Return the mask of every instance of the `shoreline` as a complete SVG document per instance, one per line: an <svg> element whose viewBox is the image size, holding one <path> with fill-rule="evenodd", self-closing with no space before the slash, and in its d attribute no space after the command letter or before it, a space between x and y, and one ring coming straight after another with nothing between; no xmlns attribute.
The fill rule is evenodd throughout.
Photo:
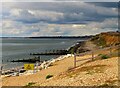
<svg viewBox="0 0 120 88"><path fill-rule="evenodd" d="M16 63L11 63L12 60L13 62L17 60L24 60L24 58L23 59L21 58L21 59L17 59L16 57L15 59L10 59L10 61L9 61L9 58L8 61L4 61L4 63L5 65L3 65L3 63L0 64L4 67L2 68L3 70L9 70L9 69L15 68L24 65L20 62L20 64L18 63L18 65ZM82 40L81 39L75 42L76 42L65 48L66 50L69 50L71 47L75 46L77 43L82 42L88 40L88 39L86 39L84 40L82 39ZM53 56L52 57L47 59L48 60L53 58L57 58ZM29 59L29 56L25 57L25 59ZM44 61L44 57L42 61ZM34 58L34 57L31 57L31 58ZM10 63L7 63L7 62L10 62ZM16 64L15 66L14 64ZM9 66L9 65L11 65ZM44 52L44 51L43 51ZM60 56L60 55L59 55ZM46 57L45 57L46 58ZM24 63L24 62L23 63Z"/></svg>
<svg viewBox="0 0 120 88"><path fill-rule="evenodd" d="M63 60L63 59L71 56L73 57L74 55L73 54L61 55L59 57L56 58L52 58L46 61L44 60L43 62L39 62L38 64L40 65L38 65L38 68L37 68L37 66L35 66L36 65L36 63L33 63L35 67L34 68L35 68L35 70L33 70L33 72L32 72L33 74L43 69L47 69L49 66L57 61ZM5 77L8 76L9 77L9 76L18 76L20 74L20 75L25 75L25 74L21 74L19 73L21 70L25 72L29 73L29 71L27 71L24 68L23 64L22 66L19 66L14 68L9 68L9 69L3 69L3 71L1 72L2 74L1 76ZM70 50L71 48L74 48L75 46L79 45L79 46L82 46L82 43L83 43L88 40L88 39L77 42L69 47L67 48L67 50ZM3 76L4 74L7 74L6 76ZM39 70L36 70L36 68L38 69L39 68Z"/></svg>
<svg viewBox="0 0 120 88"><path fill-rule="evenodd" d="M29 83L33 82L36 84L32 86L48 86L46 85L51 86L49 85L53 86L56 85L54 86L61 85L74 85L74 81L73 83L74 80L75 82L75 85L79 85L79 84L80 83L81 86L82 85L86 85L85 83L81 84L81 78L81 76L83 81L85 80L84 77L86 77L90 80L92 77L90 76L94 75L92 76L100 75L95 79L91 81L93 82L97 80L99 81L99 77L101 77L101 75L103 75L107 81L111 76L111 74L107 77L107 80L105 74L107 73L111 73L111 71L112 71L111 69L114 69L111 67L115 67L116 69L117 63L116 65L117 61L118 58L117 57L113 57L108 59L102 60L96 60L92 62L89 62L89 60L80 62L77 64L79 67L75 69L74 70L70 70L71 68L72 66L73 68L73 63L74 57L69 56L71 57L66 58L67 56L62 56L61 58L57 58L56 62L53 61L55 60L51 60L51 61L55 62L53 64L53 65L49 67L49 66L45 69L39 71L34 74L32 74L32 71L29 71L29 75L28 73L25 73L24 75L12 77L13 76L9 77L3 78L3 86L25 86ZM78 72L80 75L75 75L73 74L73 77L71 78L71 76L72 74L68 75L70 74L68 73L72 71L73 73L75 72L73 71L77 72L77 70L78 68ZM83 59L91 57L91 55L84 55L86 56L76 57L79 59ZM104 70L106 71L103 73L98 73L97 69L101 72L102 69L103 71L103 66L107 69L109 68L110 70ZM53 77L49 79L46 79L46 76L50 74L51 75L53 75ZM113 72L117 72L117 71L113 71L112 75L113 74L115 73ZM67 78L63 76L67 75L68 74ZM112 65L113 61L115 66ZM95 69L91 69L93 68L91 67L97 68ZM88 84L90 82L86 80ZM64 59L61 59L62 57L64 57ZM97 71L97 72L93 72L94 71L93 70ZM94 73L93 74L89 73L92 72ZM78 83L79 82L78 84L77 82L76 84L76 80ZM61 61L57 61L58 60L60 60ZM74 78L74 76L75 76L75 80ZM18 79L19 81L19 82L17 81ZM93 85L93 83L90 84ZM85 63L88 62L90 63ZM110 71L110 72L106 72L109 71ZM69 83L70 81L70 84L67 83ZM89 68L90 66L91 68ZM103 79L102 77L101 79ZM72 82L71 80L71 79L72 79ZM79 70L80 69L82 70ZM75 73L76 74L78 73L76 73ZM77 81L78 80L80 81ZM104 84L104 81L103 82ZM101 86L101 83L100 84Z"/></svg>
<svg viewBox="0 0 120 88"><path fill-rule="evenodd" d="M24 69L24 66L20 66L15 68L11 68L6 70L3 70L1 76L2 78L6 77L15 76L28 75L26 74L30 75L28 74L33 74L44 69L47 69L48 68L53 64L58 61L60 61L71 56L74 56L72 54L68 54L66 55L62 55L56 58L53 58L49 60L45 61L42 61L44 62L40 64L40 62L37 69L37 67L34 62L35 67L34 68L36 69L28 71ZM19 72L22 71L24 72Z"/></svg>
<svg viewBox="0 0 120 88"><path fill-rule="evenodd" d="M80 62L75 66L79 66L77 68L73 69L72 69L74 66L74 59L73 54L64 55L60 56L57 58L51 59L47 61L44 61L39 67L38 73L36 70L35 74L32 74L32 70L31 72L29 71L30 74L29 75L26 71L25 75L20 76L10 77L3 78L3 86L25 86L30 84L28 83L36 83L31 86L34 86L72 86L101 86L108 85L106 86L113 85L117 85L118 77L118 57L118 52L116 52L120 49L117 46L117 45L111 51L112 51L112 55L107 57L102 57L105 55L109 54L110 51L108 49L101 48L98 46L94 45L94 43L90 41L88 41L84 43L83 46L78 48L78 50L82 51L84 53L82 50L82 49L95 50L94 56L99 56L101 57L99 58L94 57L96 59L92 61L88 59L86 61L86 58L91 58L92 55L90 54L86 54L82 56L77 56L77 59L75 60L79 60L80 58ZM53 77L49 79L45 79L48 75L52 75ZM75 48L71 46L73 49L73 50L77 48ZM99 51L97 52L96 53L96 48ZM18 79L19 81L19 82L17 81ZM75 43L74 46L76 45ZM80 53L82 52L77 52ZM75 51L74 53L76 53ZM101 56L99 55L103 55ZM113 82L114 80L114 84ZM102 50L104 51L101 51Z"/></svg>

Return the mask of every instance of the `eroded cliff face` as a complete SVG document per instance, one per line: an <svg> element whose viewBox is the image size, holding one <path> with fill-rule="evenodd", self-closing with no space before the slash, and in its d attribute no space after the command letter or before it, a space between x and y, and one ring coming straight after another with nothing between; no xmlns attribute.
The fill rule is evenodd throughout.
<svg viewBox="0 0 120 88"><path fill-rule="evenodd" d="M98 45L99 46L106 47L104 46L116 45L120 44L119 40L120 42L119 36L120 38L120 32L105 32L103 33L97 34L97 35L91 38L91 41Z"/></svg>

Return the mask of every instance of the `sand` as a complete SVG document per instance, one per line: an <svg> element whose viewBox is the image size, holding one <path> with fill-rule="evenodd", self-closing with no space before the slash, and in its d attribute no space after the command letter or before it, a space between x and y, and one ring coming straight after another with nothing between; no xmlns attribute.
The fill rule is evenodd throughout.
<svg viewBox="0 0 120 88"><path fill-rule="evenodd" d="M90 60L85 60L77 63L77 66L80 66L76 68L75 73L74 70L71 76L71 72L69 76L68 70L74 67L74 58L72 57L67 57L69 58L64 58L63 60L55 62L53 65L46 69L41 70L38 72L34 74L26 75L11 77L7 77L2 79L2 86L26 86L28 83L33 82L35 83L35 86L83 86L98 85L102 85L106 83L106 81L111 81L118 80L118 57L114 57L104 60L97 60L92 62L86 63ZM91 55L84 55L86 56L80 56L76 58L78 59L85 59L91 57ZM101 72L94 72L91 68L96 69L96 67L102 69L102 71L100 70ZM53 77L49 79L46 79L46 76L49 74L53 75ZM90 66L92 67L88 69L85 68L91 67ZM117 85L116 82L115 85Z"/></svg>
<svg viewBox="0 0 120 88"><path fill-rule="evenodd" d="M27 83L32 82L41 82L41 83L45 81L46 80L46 76L49 74L51 74L55 76L61 73L62 72L63 72L74 66L73 59L74 61L73 57L68 57L70 58L64 58L63 60L55 62L56 63L52 64L54 65L46 69L44 69L34 74L29 75L25 75L13 77L7 77L2 79L2 85L5 86L25 86ZM82 58L83 59L87 57L89 57L92 55L87 55L85 56L80 58L79 56L80 60ZM84 61L80 62L82 63L86 62Z"/></svg>
<svg viewBox="0 0 120 88"><path fill-rule="evenodd" d="M106 85L113 86L117 86L118 84L118 57L112 57L114 58L110 58L105 60L99 60L92 62L87 63L79 67L74 70L65 72L60 75L56 77L46 81L43 83L39 83L38 86L108 86Z"/></svg>

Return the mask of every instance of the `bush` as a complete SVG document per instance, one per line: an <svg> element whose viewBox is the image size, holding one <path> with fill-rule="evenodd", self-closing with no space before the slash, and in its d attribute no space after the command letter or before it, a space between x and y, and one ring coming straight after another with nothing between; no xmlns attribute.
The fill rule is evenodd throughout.
<svg viewBox="0 0 120 88"><path fill-rule="evenodd" d="M101 85L98 87L102 87L100 88L105 87L103 88L107 87L108 88L109 86L109 84L105 84L107 83Z"/></svg>
<svg viewBox="0 0 120 88"><path fill-rule="evenodd" d="M98 54L98 56L101 56L103 54Z"/></svg>
<svg viewBox="0 0 120 88"><path fill-rule="evenodd" d="M48 79L54 76L52 75L50 75L50 74L46 76L46 79Z"/></svg>
<svg viewBox="0 0 120 88"><path fill-rule="evenodd" d="M101 55L101 59L108 59L110 57L106 55Z"/></svg>
<svg viewBox="0 0 120 88"><path fill-rule="evenodd" d="M35 84L35 82L30 82L25 86L31 86Z"/></svg>

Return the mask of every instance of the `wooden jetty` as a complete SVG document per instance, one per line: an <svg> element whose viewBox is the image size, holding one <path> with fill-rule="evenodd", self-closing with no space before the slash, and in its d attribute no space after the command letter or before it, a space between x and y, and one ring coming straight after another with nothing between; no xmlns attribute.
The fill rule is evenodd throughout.
<svg viewBox="0 0 120 88"><path fill-rule="evenodd" d="M41 53L30 53L30 55L67 55L68 54L68 50L51 50L53 51L50 50L49 52Z"/></svg>
<svg viewBox="0 0 120 88"><path fill-rule="evenodd" d="M25 62L34 63L38 61L39 62L41 62L40 58L31 58L33 59L29 58L31 59L25 59L15 60L9 61L12 62Z"/></svg>

